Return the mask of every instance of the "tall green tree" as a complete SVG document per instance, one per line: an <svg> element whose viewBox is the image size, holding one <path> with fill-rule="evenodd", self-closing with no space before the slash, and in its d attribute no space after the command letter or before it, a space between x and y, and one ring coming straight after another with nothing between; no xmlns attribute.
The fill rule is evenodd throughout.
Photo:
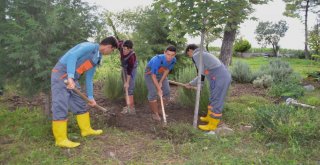
<svg viewBox="0 0 320 165"><path fill-rule="evenodd" d="M94 33L97 18L92 12L94 8L78 0L30 0L26 1L14 0L10 0L5 2L5 12L4 21L1 21L0 26L1 35L0 38L1 43L0 56L0 64L1 76L5 79L6 83L14 84L23 94L30 96L42 92L49 94L51 70L61 55L62 55L75 44L85 40Z"/></svg>
<svg viewBox="0 0 320 165"><path fill-rule="evenodd" d="M224 0L226 1L222 1L224 7L225 21L225 25L222 44L221 47L220 58L223 63L227 66L231 65L231 61L233 48L233 43L234 43L239 25L247 19L248 19L250 14L254 11L252 7L252 5L266 4L269 0Z"/></svg>
<svg viewBox="0 0 320 165"><path fill-rule="evenodd" d="M305 42L304 53L306 58L309 59L310 59L310 55L308 51L308 16L309 12L314 12L318 13L319 11L320 0L283 0L286 4L286 9L284 13L282 13L286 16L295 18L299 18L302 20L304 20L305 32ZM303 16L300 15L302 14Z"/></svg>
<svg viewBox="0 0 320 165"><path fill-rule="evenodd" d="M280 48L278 43L279 43L281 37L284 37L286 32L288 29L289 28L286 22L287 21L282 20L277 23L273 24L273 23L268 21L266 22L259 22L259 23L255 31L255 34L257 34L256 38L259 44L263 45L261 46L272 45L273 49L273 53L276 57L278 56L278 52Z"/></svg>
<svg viewBox="0 0 320 165"><path fill-rule="evenodd" d="M309 45L311 49L312 50L313 50L315 54L319 55L320 51L320 36L319 23L317 23L314 27L309 33L309 37L310 36L308 40Z"/></svg>

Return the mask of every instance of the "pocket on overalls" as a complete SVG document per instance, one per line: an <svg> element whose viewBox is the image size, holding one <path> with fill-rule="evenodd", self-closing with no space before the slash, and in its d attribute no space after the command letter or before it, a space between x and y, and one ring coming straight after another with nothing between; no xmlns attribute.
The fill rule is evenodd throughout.
<svg viewBox="0 0 320 165"><path fill-rule="evenodd" d="M213 89L215 88L216 82L216 77L214 76L213 75L210 79L210 88Z"/></svg>

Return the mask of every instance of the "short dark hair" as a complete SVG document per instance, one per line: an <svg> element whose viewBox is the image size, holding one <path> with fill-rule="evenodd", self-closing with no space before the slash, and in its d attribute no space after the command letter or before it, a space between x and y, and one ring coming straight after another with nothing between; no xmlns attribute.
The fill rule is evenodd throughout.
<svg viewBox="0 0 320 165"><path fill-rule="evenodd" d="M167 51L171 51L176 52L176 47L172 45L171 45L167 47L166 50Z"/></svg>
<svg viewBox="0 0 320 165"><path fill-rule="evenodd" d="M130 40L125 40L123 44L123 47L128 47L126 48L132 49L133 47L133 42Z"/></svg>
<svg viewBox="0 0 320 165"><path fill-rule="evenodd" d="M198 48L199 47L195 44L190 44L188 45L187 46L185 51L186 55L187 53L189 50L189 49L194 50Z"/></svg>
<svg viewBox="0 0 320 165"><path fill-rule="evenodd" d="M111 36L110 36L108 37L107 37L100 42L100 45L112 45L112 47L117 48L118 48L118 41L115 37Z"/></svg>

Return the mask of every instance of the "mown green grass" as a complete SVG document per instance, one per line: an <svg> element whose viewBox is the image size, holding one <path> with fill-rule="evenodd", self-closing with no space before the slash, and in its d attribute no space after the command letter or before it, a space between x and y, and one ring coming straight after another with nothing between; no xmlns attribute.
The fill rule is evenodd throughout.
<svg viewBox="0 0 320 165"><path fill-rule="evenodd" d="M267 58L261 57L245 58L233 57L233 62L239 61L243 61L249 64L250 68L254 71L258 71L262 65L266 65L271 60L280 59L284 61L288 62L295 72L300 73L303 78L307 76L307 74L315 71L319 71L320 69L320 63L315 61L302 59L288 58Z"/></svg>

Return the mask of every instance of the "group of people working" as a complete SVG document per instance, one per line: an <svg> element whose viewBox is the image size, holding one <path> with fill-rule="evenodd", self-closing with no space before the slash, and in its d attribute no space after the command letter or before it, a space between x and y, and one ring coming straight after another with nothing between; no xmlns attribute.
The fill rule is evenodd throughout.
<svg viewBox="0 0 320 165"><path fill-rule="evenodd" d="M70 148L78 147L80 143L70 141L67 136L67 116L69 108L76 116L77 122L81 131L81 136L98 135L102 134L103 130L95 130L91 127L89 113L86 108L86 102L77 94L72 90L75 88L81 89L78 81L81 75L85 74L86 93L89 100L88 105L93 107L97 104L94 98L93 91L93 77L97 66L99 66L103 55L109 55L117 48L120 52L120 56L122 68L123 85L127 95L126 100L128 105L122 109L121 114L136 114L133 97L138 63L136 54L133 50L133 45L132 40L118 41L115 37L111 36L104 39L99 43L85 42L78 44L65 53L59 60L52 70L51 79L52 105L52 128L56 146ZM199 129L207 131L212 131L216 129L222 116L222 110L225 97L231 81L231 76L229 72L220 60L213 55L205 51L202 53L203 63L201 67L199 62L200 52L198 46L194 44L189 44L185 51L186 55L191 58L197 69L202 71L201 76L194 79L185 85L188 89L196 85L199 77L202 83L206 77L210 85L210 101L208 107L208 114L204 117L200 117L200 120L209 124L204 125L199 125ZM162 54L154 56L147 64L144 75L148 93L147 97L152 113L152 120L161 121L162 112L158 107L158 98L162 97L165 104L170 100L170 88L167 76L174 67L177 61L175 57L177 53L176 47L172 46L168 46Z"/></svg>

